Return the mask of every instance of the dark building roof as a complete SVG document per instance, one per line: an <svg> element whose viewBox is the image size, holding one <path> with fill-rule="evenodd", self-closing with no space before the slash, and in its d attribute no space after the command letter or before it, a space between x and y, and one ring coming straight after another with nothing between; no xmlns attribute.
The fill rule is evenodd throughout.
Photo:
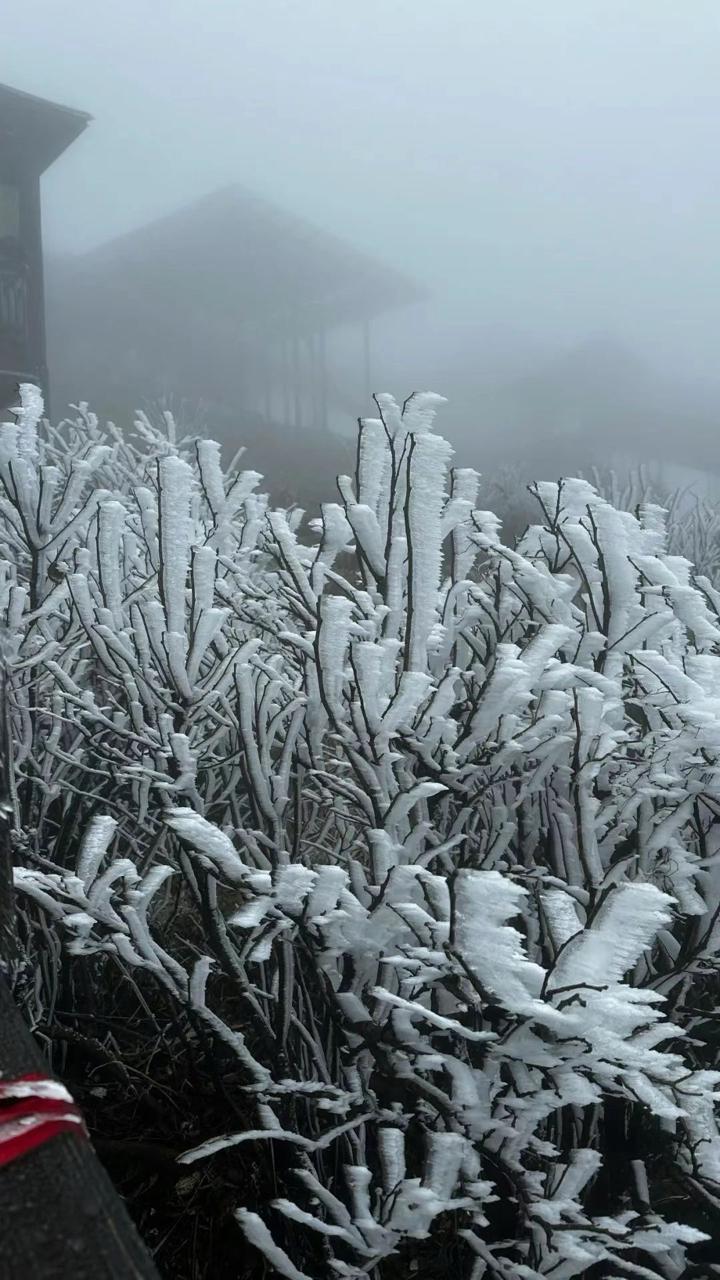
<svg viewBox="0 0 720 1280"><path fill-rule="evenodd" d="M0 155L22 164L37 174L44 172L86 128L91 119L86 113L48 101L5 85L0 85Z"/></svg>
<svg viewBox="0 0 720 1280"><path fill-rule="evenodd" d="M97 286L110 286L129 299L134 295L171 314L183 309L197 319L210 316L245 332L278 332L301 324L304 329L327 328L348 321L357 321L421 299L425 295L415 283L324 231L235 185L215 193L86 254L76 266L89 273Z"/></svg>

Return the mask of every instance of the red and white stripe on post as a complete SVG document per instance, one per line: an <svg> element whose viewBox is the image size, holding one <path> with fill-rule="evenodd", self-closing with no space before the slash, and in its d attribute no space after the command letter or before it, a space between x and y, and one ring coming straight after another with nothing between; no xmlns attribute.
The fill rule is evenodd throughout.
<svg viewBox="0 0 720 1280"><path fill-rule="evenodd" d="M88 1137L82 1116L68 1091L58 1082L37 1073L29 1073L14 1079L0 1079L0 1166L8 1164L63 1132L71 1132L83 1139Z"/></svg>

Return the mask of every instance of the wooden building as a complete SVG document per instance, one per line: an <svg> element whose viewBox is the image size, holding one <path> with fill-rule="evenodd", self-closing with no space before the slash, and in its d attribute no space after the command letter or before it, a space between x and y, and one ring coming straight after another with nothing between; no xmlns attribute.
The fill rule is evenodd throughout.
<svg viewBox="0 0 720 1280"><path fill-rule="evenodd" d="M239 421L258 420L277 427L323 428L333 421L345 395L353 417L359 408L356 389L334 373L331 345L340 334L348 350L347 363L370 383L370 329L378 315L421 299L424 295L415 283L338 238L237 186L218 191L82 256L53 263L48 301L52 364L69 399L88 398L100 409L126 414L144 401L168 395L206 405L215 427L218 410L227 409Z"/></svg>
<svg viewBox="0 0 720 1280"><path fill-rule="evenodd" d="M61 106L0 84L0 410L17 400L17 387L20 382L35 382L47 392L40 184L41 175L84 130L91 118L85 113Z"/></svg>

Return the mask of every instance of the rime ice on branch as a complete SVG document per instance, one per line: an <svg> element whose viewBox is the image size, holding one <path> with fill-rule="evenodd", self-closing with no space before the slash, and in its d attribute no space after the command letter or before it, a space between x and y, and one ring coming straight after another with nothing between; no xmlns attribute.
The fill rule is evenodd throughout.
<svg viewBox="0 0 720 1280"><path fill-rule="evenodd" d="M267 511L253 472L224 476L214 444L181 442L140 419L134 443L100 427L84 408L78 423L29 445L19 427L4 428L0 444L0 595L15 749L12 772L28 853L15 881L29 921L47 921L76 959L103 951L154 978L236 1064L256 1113L252 1125L200 1138L183 1163L285 1143L294 1170L265 1214L238 1203L238 1224L279 1276L374 1278L383 1259L441 1235L451 1214L463 1242L465 1276L569 1280L602 1263L608 1274L680 1277L698 1229L674 1221L655 1150L671 1151L675 1175L687 1193L714 1203L720 1171L714 1097L720 1077L706 1024L712 1019L719 939L720 595L665 546L660 511L618 512L583 480L535 485L539 518L514 547L504 545L493 513L477 510L477 476L451 467L452 448L432 432L437 396L415 395L403 406L378 396L378 418L361 423L357 471L305 532L298 512ZM610 1194L602 1180L604 1116L609 1106L640 1117L657 1146L634 1154ZM70 795L87 797L88 827L75 865L53 865L51 812ZM175 934L162 907L177 876L202 930L202 948ZM308 1247L287 1249L287 1222ZM223 1007L229 982L242 1018Z"/></svg>

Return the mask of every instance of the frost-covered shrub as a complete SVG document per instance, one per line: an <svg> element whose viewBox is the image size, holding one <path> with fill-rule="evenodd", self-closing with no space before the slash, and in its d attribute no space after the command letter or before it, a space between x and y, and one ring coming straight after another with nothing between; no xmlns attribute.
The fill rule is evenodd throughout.
<svg viewBox="0 0 720 1280"><path fill-rule="evenodd" d="M691 561L697 573L707 577L716 585L720 580L720 510L716 494L696 492L691 485L672 486L651 473L654 469L639 466L624 470L593 467L583 473L600 495L617 508L637 514L638 510L651 504L665 508L665 524L668 548L672 554L681 556ZM522 478L520 467L515 463L482 478L480 492L482 504L490 506L502 519L503 540L512 545L537 517L537 508L527 485Z"/></svg>
<svg viewBox="0 0 720 1280"><path fill-rule="evenodd" d="M695 567L695 571L709 578L716 586L720 579L720 511L716 492L697 493L692 485L673 487L649 476L641 466L628 475L623 481L612 471L594 471L589 477L597 489L614 505L635 512L640 504L653 502L665 508L669 550L690 560Z"/></svg>
<svg viewBox="0 0 720 1280"><path fill-rule="evenodd" d="M538 518L513 549L503 544L493 513L477 509L478 476L451 468L451 447L432 431L437 396L415 395L402 407L378 396L379 418L361 423L357 470L301 538L299 516L267 510L253 473L222 474L216 445L161 437L142 421L133 445L86 414L67 432L38 431L35 405L0 436L5 676L13 757L6 792L16 831L16 887L29 922L21 940L54 964L58 939L76 967L112 956L131 981L152 981L232 1069L226 1124L179 1156L191 1168L268 1147L288 1154L271 1204L236 1196L235 1216L247 1240L288 1280L413 1274L433 1241L455 1240L453 1256L467 1278L708 1275L687 1246L703 1242L689 1199L712 1213L720 1187L720 1144L714 1113L720 1075L712 1030L717 991L720 713L720 595L667 548L663 510L648 503L635 516L615 508L582 479L535 485ZM609 1135L619 1123L627 1142L620 1162Z"/></svg>

